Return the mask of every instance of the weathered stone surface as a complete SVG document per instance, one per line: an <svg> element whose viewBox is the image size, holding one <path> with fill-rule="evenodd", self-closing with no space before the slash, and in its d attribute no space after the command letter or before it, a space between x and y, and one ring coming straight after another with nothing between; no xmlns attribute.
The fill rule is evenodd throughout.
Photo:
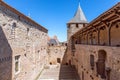
<svg viewBox="0 0 120 80"><path fill-rule="evenodd" d="M55 35L54 38L49 38L48 41L48 52L47 50L48 56L48 64L50 65L54 65L61 64L63 60L64 54L66 50L67 44L66 42L59 42L59 41Z"/></svg>
<svg viewBox="0 0 120 80"><path fill-rule="evenodd" d="M66 46L64 45L55 45L53 46L49 46L48 49L49 50L48 55L48 60L49 64L54 65L56 65L58 62L58 64L62 63L64 55L66 48ZM59 62L59 60L60 60L60 61Z"/></svg>
<svg viewBox="0 0 120 80"><path fill-rule="evenodd" d="M44 31L43 27L40 26L35 23L35 22L28 18L23 15L24 16L19 15L22 14L16 11L10 7L8 6L4 3L0 1L0 48L0 80L34 80L38 74L42 69L46 63L46 59L47 41L47 31L48 30ZM18 64L19 69L16 73L15 68L16 63L15 58L17 56L19 56L19 66Z"/></svg>
<svg viewBox="0 0 120 80"><path fill-rule="evenodd" d="M75 24L76 25L78 25L78 23L74 23L74 26L69 26L69 30L68 35L69 38L68 45L65 55L63 59L63 64L65 64L75 66L80 78L80 80L120 80L120 34L120 15L116 15L119 13L120 8L120 3L119 3L101 15L86 26L85 27L78 30L74 29L73 28L76 28ZM71 36L70 36L72 32L76 32ZM116 13L117 11L118 13ZM72 27L72 30L71 28Z"/></svg>

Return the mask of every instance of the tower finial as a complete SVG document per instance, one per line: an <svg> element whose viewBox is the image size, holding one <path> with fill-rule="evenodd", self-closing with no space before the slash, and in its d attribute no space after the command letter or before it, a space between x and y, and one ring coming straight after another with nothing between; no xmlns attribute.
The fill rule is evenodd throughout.
<svg viewBox="0 0 120 80"><path fill-rule="evenodd" d="M79 2L79 8L80 6L80 0L79 0L78 4Z"/></svg>

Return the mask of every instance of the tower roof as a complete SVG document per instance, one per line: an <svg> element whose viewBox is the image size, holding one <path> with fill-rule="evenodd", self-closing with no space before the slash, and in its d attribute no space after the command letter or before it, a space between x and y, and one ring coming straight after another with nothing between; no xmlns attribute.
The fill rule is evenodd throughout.
<svg viewBox="0 0 120 80"><path fill-rule="evenodd" d="M81 8L80 4L80 2L77 10L74 16L68 23L87 23L87 20Z"/></svg>

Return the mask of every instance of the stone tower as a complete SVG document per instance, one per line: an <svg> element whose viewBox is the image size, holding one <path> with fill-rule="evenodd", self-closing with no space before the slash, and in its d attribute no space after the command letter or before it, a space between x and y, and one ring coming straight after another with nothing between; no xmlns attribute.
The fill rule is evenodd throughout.
<svg viewBox="0 0 120 80"><path fill-rule="evenodd" d="M85 16L81 8L80 4L79 2L78 8L74 16L67 24L67 39L69 42L70 37L79 30L87 24L87 21Z"/></svg>

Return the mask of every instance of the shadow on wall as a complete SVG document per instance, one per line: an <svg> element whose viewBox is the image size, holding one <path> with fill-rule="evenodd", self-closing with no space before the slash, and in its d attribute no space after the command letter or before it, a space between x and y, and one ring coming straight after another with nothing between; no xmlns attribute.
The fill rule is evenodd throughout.
<svg viewBox="0 0 120 80"><path fill-rule="evenodd" d="M74 66L72 65L71 64L71 60L67 61L69 62L64 62L66 61L67 53L67 48L65 52L65 53L62 60L63 60L60 67L59 78L59 80L80 80L76 70Z"/></svg>
<svg viewBox="0 0 120 80"><path fill-rule="evenodd" d="M61 65L71 65L71 63L66 62L68 61L67 58L67 54L68 48L66 48L62 61Z"/></svg>
<svg viewBox="0 0 120 80"><path fill-rule="evenodd" d="M8 41L0 25L0 80L12 80L12 50L9 43L8 42Z"/></svg>

